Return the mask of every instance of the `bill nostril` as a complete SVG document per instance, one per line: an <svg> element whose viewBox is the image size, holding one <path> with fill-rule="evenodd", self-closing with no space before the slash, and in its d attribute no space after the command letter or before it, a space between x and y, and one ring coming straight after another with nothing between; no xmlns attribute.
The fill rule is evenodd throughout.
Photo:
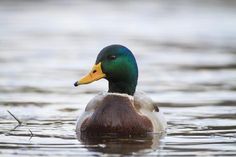
<svg viewBox="0 0 236 157"><path fill-rule="evenodd" d="M96 73L98 71L94 70L93 71L92 73Z"/></svg>

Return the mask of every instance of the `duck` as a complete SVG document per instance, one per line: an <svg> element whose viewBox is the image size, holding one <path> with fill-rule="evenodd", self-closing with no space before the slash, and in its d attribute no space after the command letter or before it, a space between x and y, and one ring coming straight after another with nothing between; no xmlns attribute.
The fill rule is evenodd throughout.
<svg viewBox="0 0 236 157"><path fill-rule="evenodd" d="M138 79L138 68L136 60L132 52L126 47L122 45L114 44L116 45L110 45L102 49L97 56L96 61L90 72L79 80L74 83L74 86L78 86L88 84L101 79L106 79L108 82L108 91L99 93L88 103L83 113L78 118L76 126L76 133L83 134L81 133L92 134L104 134L108 133L111 134L134 135L138 135L150 133L161 133L166 131L167 127L167 123L162 113L156 103L143 92L136 90Z"/></svg>

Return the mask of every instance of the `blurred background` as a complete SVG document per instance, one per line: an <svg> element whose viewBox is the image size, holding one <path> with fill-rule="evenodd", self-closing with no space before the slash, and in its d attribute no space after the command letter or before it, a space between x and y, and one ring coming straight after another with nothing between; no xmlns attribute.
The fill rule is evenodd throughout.
<svg viewBox="0 0 236 157"><path fill-rule="evenodd" d="M129 48L136 57L140 71L138 89L147 93L160 107L165 114L169 127L166 137L160 140L160 144L154 148L150 146L136 150L130 149L129 154L142 152L148 155L203 155L215 156L236 155L235 145L236 139L236 1L232 0L151 0L139 1L125 0L111 1L105 0L101 1L89 0L85 1L75 0L0 0L0 156L18 156L45 156L52 155L63 156L83 154L87 156L92 155L99 155L108 153L99 145L91 145L82 143L75 138L74 133L77 116L81 114L89 100L99 92L107 90L107 82L102 80L86 86L74 88L73 83L90 70L95 61L97 55L102 48L111 44L121 44ZM12 130L18 124L9 114L7 110L27 124ZM29 140L30 130L34 133L34 137ZM104 148L108 147L105 142Z"/></svg>

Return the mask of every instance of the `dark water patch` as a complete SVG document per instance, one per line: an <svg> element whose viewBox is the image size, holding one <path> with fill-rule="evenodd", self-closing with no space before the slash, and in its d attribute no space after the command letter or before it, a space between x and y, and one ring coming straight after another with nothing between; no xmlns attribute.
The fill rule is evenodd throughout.
<svg viewBox="0 0 236 157"><path fill-rule="evenodd" d="M0 142L0 148L5 149L16 149L25 148L29 149L36 148L46 148L51 149L49 148L53 149L52 148L56 149L61 148L68 148L66 149L73 148L83 148L83 146L78 144L72 144L74 143L69 144L61 143L63 144L58 143L48 144L43 144L37 143L39 144L23 143L14 143Z"/></svg>
<svg viewBox="0 0 236 157"><path fill-rule="evenodd" d="M174 86L170 88L167 88L159 90L155 89L156 90L146 90L146 92L151 94L155 94L159 92L163 93L161 94L175 91L180 92L184 92L193 93L205 91L207 90L206 87L207 86L193 85L184 85L180 88L181 87L174 87ZM154 85L149 85L150 87Z"/></svg>
<svg viewBox="0 0 236 157"><path fill-rule="evenodd" d="M231 129L236 130L236 126L232 125L233 126L225 126L221 125L223 126L208 126L208 129L213 130L233 130ZM236 136L236 131L235 134Z"/></svg>
<svg viewBox="0 0 236 157"><path fill-rule="evenodd" d="M66 124L68 122L73 122L74 125L75 123L76 118L75 117L71 118L66 118L62 116L58 117L60 116L58 116L54 118L52 117L51 117L44 119L46 118L40 118L42 119L38 118L32 118L28 119L28 121L24 123L26 123L30 125L36 124L40 124L40 125L45 123L46 126L47 123L51 124L61 122L64 124Z"/></svg>
<svg viewBox="0 0 236 157"><path fill-rule="evenodd" d="M24 93L43 93L48 94L46 93L51 93L53 92L46 89L36 87L32 87L28 86L29 87L23 87L15 89L15 92Z"/></svg>
<svg viewBox="0 0 236 157"><path fill-rule="evenodd" d="M202 147L198 148L188 148L188 144L184 145L177 146L179 145L173 146L166 146L162 149L167 150L172 150L173 152L172 156L178 156L179 153L180 155L181 156L196 156L196 154L197 153L198 153L203 155L201 156L203 156L208 154L208 153L205 154L202 154L202 153L202 151L207 152L213 151L217 151L219 149L215 148L210 148L205 146L207 145L202 145ZM209 154L214 155L219 156L224 156L225 153L223 152L220 153L216 152L214 153L209 153ZM233 155L235 152L233 151L228 152L230 153L226 153L226 155L229 154L229 155ZM217 147L217 145L219 146L220 144L216 144ZM189 155L184 155L184 154L188 154ZM188 143L191 144L193 143ZM178 152L183 152L181 153ZM196 152L196 153L193 153L194 152ZM168 155L169 157L169 152ZM228 151L227 149L226 151ZM177 151L178 153L176 153Z"/></svg>
<svg viewBox="0 0 236 157"><path fill-rule="evenodd" d="M61 108L63 109L59 109L59 111L66 112L74 112L80 109L76 108Z"/></svg>
<svg viewBox="0 0 236 157"><path fill-rule="evenodd" d="M214 103L213 106L236 106L236 101L230 100L223 100L225 101L221 101L217 103Z"/></svg>
<svg viewBox="0 0 236 157"><path fill-rule="evenodd" d="M223 88L228 85L225 84L227 83L223 83L222 81L222 83L216 82L206 82L204 83L198 83L200 84L196 83L195 84L195 85L199 86L210 87L214 87Z"/></svg>
<svg viewBox="0 0 236 157"><path fill-rule="evenodd" d="M132 38L131 40L139 44L146 46L150 48L176 48L181 49L186 51L203 50L201 51L216 50L223 50L231 54L235 54L236 47L227 43L222 43L221 45L214 43L210 43L197 41L193 42L189 41L190 42L182 41L166 41L154 40L150 40L150 38L141 39L136 37L137 38ZM204 53L203 51L202 53Z"/></svg>
<svg viewBox="0 0 236 157"><path fill-rule="evenodd" d="M229 64L225 65L205 65L189 66L180 66L181 69L192 70L229 70L231 69L236 70L236 64Z"/></svg>
<svg viewBox="0 0 236 157"><path fill-rule="evenodd" d="M229 139L235 138L235 136L236 135L228 135L226 134L235 133L235 130L230 131L226 131L226 133L224 130L220 131L213 131L215 132L204 130L206 131L197 131L191 130L193 131L185 132L184 135L181 133L172 133L167 135L170 136L175 136L173 137L180 136L185 137L189 136L189 138L193 138L192 136L196 137L194 138L199 138L203 136L207 137L206 138L210 137L214 138L212 137L219 137L217 136L221 137L220 136L229 138ZM232 142L236 142L236 141L236 139L234 139L235 141Z"/></svg>
<svg viewBox="0 0 236 157"><path fill-rule="evenodd" d="M32 101L26 102L28 101L23 102L9 101L5 102L3 101L1 102L0 100L0 104L4 106L32 106L30 105L37 106L43 106L48 105L51 103L41 102L30 102Z"/></svg>
<svg viewBox="0 0 236 157"><path fill-rule="evenodd" d="M33 136L32 138L36 137L45 138L56 138L68 140L73 139L75 139L75 136L69 136L59 135L49 134L51 135L44 134L40 134L33 132ZM14 137L14 136L27 137L31 138L31 134L30 132L28 133L21 133L21 132L19 133L16 131L15 130L13 134L13 132L8 132L10 133L5 134L5 136L9 136Z"/></svg>
<svg viewBox="0 0 236 157"><path fill-rule="evenodd" d="M198 102L184 103L186 102L181 103L177 103L163 102L155 102L156 105L162 107L177 107L175 108L181 107L179 108L184 107L192 107L207 106L236 106L236 101L230 100L225 100L223 101L204 102Z"/></svg>
<svg viewBox="0 0 236 157"><path fill-rule="evenodd" d="M196 119L207 119L205 118L210 119L230 119L234 120L232 119L236 120L236 110L235 113L231 113L221 114L210 115L200 116L195 116Z"/></svg>
<svg viewBox="0 0 236 157"><path fill-rule="evenodd" d="M60 125L65 124L74 124L76 123L72 121L70 122L65 121L61 120L63 121L51 121L53 122L42 121L28 122L30 121L25 122L26 125L31 126L48 126L58 124Z"/></svg>
<svg viewBox="0 0 236 157"><path fill-rule="evenodd" d="M194 104L190 103L192 104L188 103L190 104L186 103L175 103L161 102L156 102L155 104L160 107L178 107L176 108L181 107L179 108L184 107L192 107L196 106L196 107L200 105L198 104L196 104L192 103Z"/></svg>
<svg viewBox="0 0 236 157"><path fill-rule="evenodd" d="M7 87L3 86L0 88L0 92L3 93L8 94L17 93L15 94L19 93L30 94L30 93L43 94L56 94L54 93L61 94L67 94L69 93L65 91L64 87L59 87L61 88L55 87L44 87L46 86L40 87L36 87L41 85L39 84L34 85L36 86L29 86L21 85L17 87L9 87L9 86ZM72 89L68 87L70 86L69 85L68 84L67 88ZM72 88L72 83L71 82L71 86ZM96 91L93 92L96 93Z"/></svg>
<svg viewBox="0 0 236 157"><path fill-rule="evenodd" d="M202 143L198 142L180 142L182 143L178 142L177 143L169 143L170 147L172 145L176 145L178 143L178 146L185 146L190 145L197 146L202 144L203 145L211 144L211 142L200 142ZM234 144L235 141L228 141L225 143L230 144ZM225 142L221 141L223 142L215 142L214 145L222 144ZM193 137L188 137L191 138L195 138ZM203 137L205 136L200 136ZM198 138L200 137L195 137Z"/></svg>

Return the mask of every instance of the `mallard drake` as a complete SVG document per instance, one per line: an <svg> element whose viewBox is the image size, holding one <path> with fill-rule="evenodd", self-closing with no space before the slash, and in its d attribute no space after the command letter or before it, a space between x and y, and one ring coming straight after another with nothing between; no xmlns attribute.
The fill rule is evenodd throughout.
<svg viewBox="0 0 236 157"><path fill-rule="evenodd" d="M78 119L76 129L76 133L103 133L126 134L132 135L133 134L142 134L150 132L157 133L165 131L167 125L165 120L157 105L153 103L151 99L142 92L136 92L136 88L138 77L138 67L134 56L129 49L121 45L111 45L102 49L98 55L95 64L90 73L74 84L76 86L90 83L98 80L104 78L109 82L109 91L101 93L94 97L87 105L83 114Z"/></svg>

